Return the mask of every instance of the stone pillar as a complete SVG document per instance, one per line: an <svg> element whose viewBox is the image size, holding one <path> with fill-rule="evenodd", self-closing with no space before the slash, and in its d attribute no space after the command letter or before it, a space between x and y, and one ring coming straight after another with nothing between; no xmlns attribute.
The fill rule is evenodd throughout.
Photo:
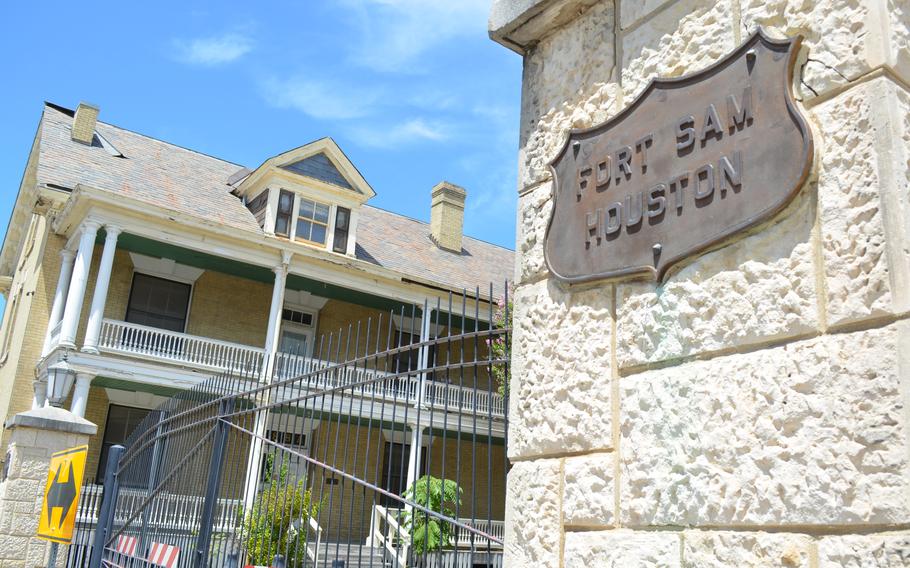
<svg viewBox="0 0 910 568"><path fill-rule="evenodd" d="M93 353L98 353L97 345L99 341L107 296L118 237L121 231L119 227L109 224L105 226L106 236L95 285L82 351Z"/></svg>
<svg viewBox="0 0 910 568"><path fill-rule="evenodd" d="M75 252L65 249L60 252L61 258L61 262L59 275L43 347L42 354L46 354L50 351L55 328L60 324L70 283L75 256Z"/></svg>
<svg viewBox="0 0 910 568"><path fill-rule="evenodd" d="M97 230L101 226L95 221L89 220L84 222L81 228L81 236L63 314L59 343L69 348L75 348L75 341L91 264Z"/></svg>
<svg viewBox="0 0 910 568"><path fill-rule="evenodd" d="M910 154L910 12L894 1L803 0L532 0L525 2L494 0L489 25L493 39L520 53L524 60L519 150L517 255L509 443L510 470L506 514L506 566L816 567L905 565L910 557L910 288L910 206L907 171ZM542 247L553 207L550 162L563 147L569 130L597 126L625 109L656 75L676 76L701 70L729 53L760 26L772 37L805 35L793 84L798 107L812 126L816 151L810 175L793 202L766 224L683 262L663 281L603 280L580 287L562 284L547 270Z"/></svg>
<svg viewBox="0 0 910 568"><path fill-rule="evenodd" d="M47 565L50 543L35 537L43 501L43 495L51 454L63 450L88 443L89 438L95 434L97 429L94 424L63 409L50 407L19 413L7 422L6 427L10 433L10 440L6 455L6 477L0 483L0 565L30 568L43 568ZM64 567L66 556L66 546L60 545L56 566Z"/></svg>

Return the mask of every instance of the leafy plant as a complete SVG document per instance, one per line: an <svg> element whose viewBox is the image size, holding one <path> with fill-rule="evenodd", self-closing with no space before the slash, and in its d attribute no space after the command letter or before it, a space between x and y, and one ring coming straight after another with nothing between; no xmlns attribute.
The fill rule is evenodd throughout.
<svg viewBox="0 0 910 568"><path fill-rule="evenodd" d="M419 505L437 513L450 517L454 517L456 509L461 503L462 490L455 481L425 475L414 482L406 491L404 496ZM412 548L416 554L421 554L450 546L454 531L454 525L417 509L403 514L401 522L410 535Z"/></svg>
<svg viewBox="0 0 910 568"><path fill-rule="evenodd" d="M273 462L270 455L266 460L266 483L257 495L250 512L243 515L242 532L245 536L244 547L250 563L258 565L271 565L276 553L285 556L287 567L303 566L306 561L306 535L299 537L299 532L307 530L309 518L317 514L320 504L312 503L310 491L304 489L304 480L289 481L287 464L283 463L276 474Z"/></svg>
<svg viewBox="0 0 910 568"><path fill-rule="evenodd" d="M513 306L512 298L514 286L510 283L507 292L508 302L504 296L499 298L493 316L493 326L498 329L509 329L507 333L497 335L492 339L488 339L487 343L493 359L500 359L509 360L511 351L511 337ZM509 383L511 379L511 373L509 364L494 364L491 369L493 377L496 383L498 393L503 396L507 394Z"/></svg>

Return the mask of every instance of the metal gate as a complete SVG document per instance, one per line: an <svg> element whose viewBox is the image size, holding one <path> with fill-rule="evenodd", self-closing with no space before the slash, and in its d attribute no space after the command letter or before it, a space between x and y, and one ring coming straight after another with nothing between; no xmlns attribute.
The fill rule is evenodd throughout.
<svg viewBox="0 0 910 568"><path fill-rule="evenodd" d="M334 568L385 567L469 568L501 566L505 493L509 324L509 297L493 303L476 293L399 309L343 328L322 338L312 354L277 353L262 376L248 376L239 361L235 372L219 375L175 396L147 416L125 445L109 448L104 487L86 486L81 499L76 537L68 552L68 566L170 567L240 566L330 567Z"/></svg>

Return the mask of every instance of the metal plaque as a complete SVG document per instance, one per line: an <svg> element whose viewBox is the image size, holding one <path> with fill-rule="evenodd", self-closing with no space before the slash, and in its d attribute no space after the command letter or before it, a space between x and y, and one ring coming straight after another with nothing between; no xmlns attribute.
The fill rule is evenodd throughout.
<svg viewBox="0 0 910 568"><path fill-rule="evenodd" d="M737 233L771 218L787 206L808 176L813 151L810 130L794 104L790 82L801 37L773 41L759 30L734 52L703 71L680 78L654 80L628 108L604 124L585 130L572 130L565 145L550 166L554 176L554 206L544 244L547 266L560 281L579 282L618 276L639 275L661 280L676 262L716 246Z"/></svg>

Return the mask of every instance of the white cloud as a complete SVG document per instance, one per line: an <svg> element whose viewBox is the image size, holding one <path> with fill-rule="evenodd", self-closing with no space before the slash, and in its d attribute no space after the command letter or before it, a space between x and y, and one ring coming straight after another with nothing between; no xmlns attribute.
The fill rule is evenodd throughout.
<svg viewBox="0 0 910 568"><path fill-rule="evenodd" d="M419 57L430 49L454 39L475 33L485 36L488 12L490 4L489 0L345 0L342 4L353 13L360 28L359 41L354 47L353 58L355 62L379 72L419 72Z"/></svg>
<svg viewBox="0 0 910 568"><path fill-rule="evenodd" d="M319 80L292 77L287 79L270 78L264 81L262 85L265 98L272 105L281 108L290 108L298 110L314 118L335 120L359 118L371 114L374 110L381 97L381 92L360 87L355 87Z"/></svg>
<svg viewBox="0 0 910 568"><path fill-rule="evenodd" d="M210 66L222 65L236 60L251 51L253 47L252 39L240 33L232 32L221 35L187 40L174 40L173 45L175 52L175 58L179 61L190 64Z"/></svg>
<svg viewBox="0 0 910 568"><path fill-rule="evenodd" d="M450 125L437 121L430 121L420 118L413 118L390 127L374 126L362 126L351 129L350 136L355 142L365 146L383 149L393 149L420 142L444 142L452 136L452 129Z"/></svg>

